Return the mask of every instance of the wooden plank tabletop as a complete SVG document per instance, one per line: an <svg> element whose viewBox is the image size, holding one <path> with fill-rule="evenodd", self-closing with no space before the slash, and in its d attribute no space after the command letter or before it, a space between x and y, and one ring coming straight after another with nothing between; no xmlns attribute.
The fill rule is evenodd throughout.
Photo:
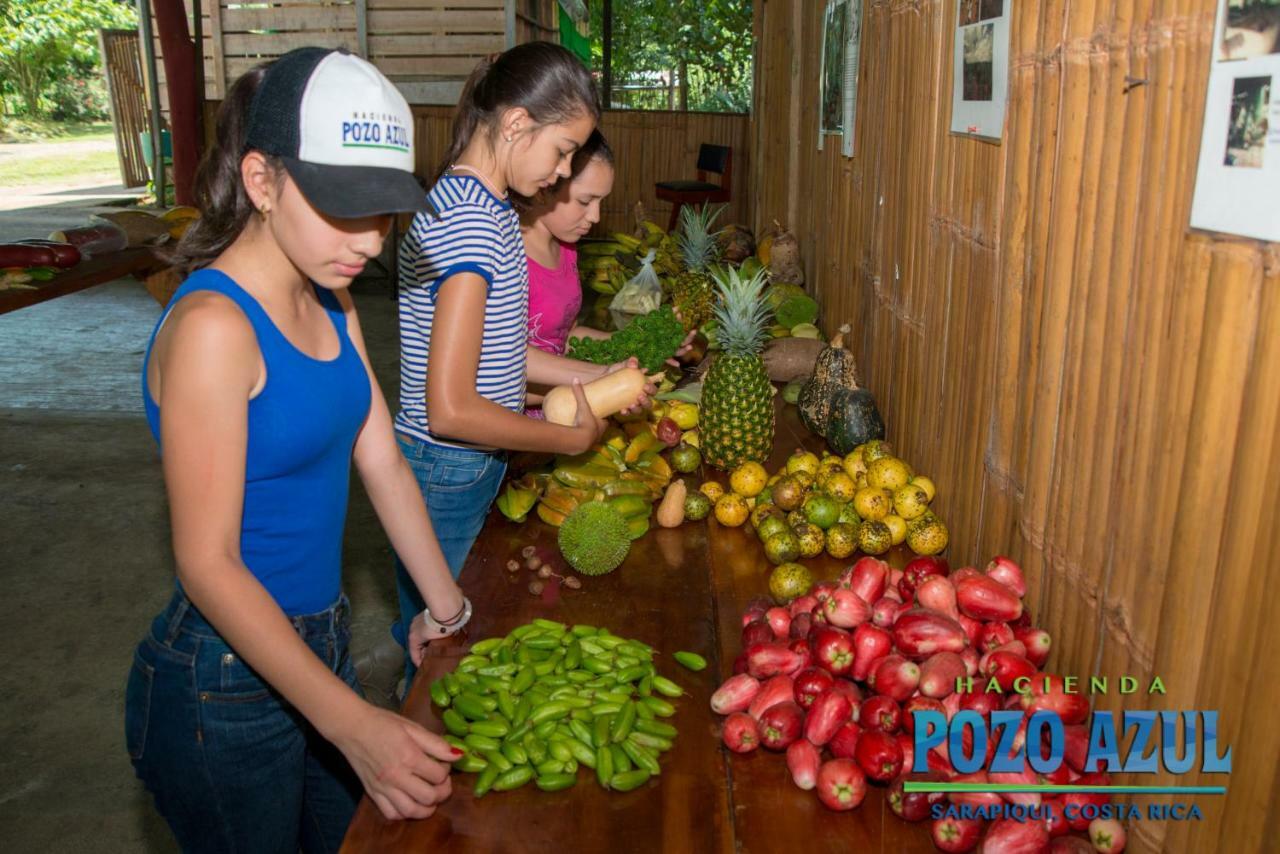
<svg viewBox="0 0 1280 854"><path fill-rule="evenodd" d="M727 675L739 650L740 616L750 598L766 595L769 566L756 539L743 529L727 529L710 520L670 530L655 529L635 543L623 567L604 577L585 580L580 592L549 585L540 598L528 593L529 572L508 573L503 566L528 543L555 549L555 530L534 519L518 527L493 512L461 575L461 584L475 606L475 616L465 638L433 644L402 712L436 732L444 731L427 694L429 681L451 670L472 641L508 631L537 617L609 627L613 633L642 640L663 652L658 669L688 690L671 722L681 731L674 749L662 756L662 775L631 793L605 792L582 769L578 786L550 794L530 786L476 800L471 796L476 774L454 775L454 795L428 821L386 822L366 796L344 841L343 852L427 851L436 852L731 852L828 851L933 852L925 825L909 825L890 813L882 788L871 787L861 808L837 814L791 783L783 756L761 750L743 757L721 748L718 717L709 710L709 696ZM820 449L822 442L804 431L793 409L780 402L772 470L798 446ZM681 649L703 653L710 665L701 674L689 673L668 656ZM818 578L834 578L849 561L808 561Z"/></svg>
<svg viewBox="0 0 1280 854"><path fill-rule="evenodd" d="M46 282L32 282L36 287L32 289L11 289L0 291L0 315L111 281L130 274L144 275L164 266L156 257L152 247L134 247L88 259Z"/></svg>

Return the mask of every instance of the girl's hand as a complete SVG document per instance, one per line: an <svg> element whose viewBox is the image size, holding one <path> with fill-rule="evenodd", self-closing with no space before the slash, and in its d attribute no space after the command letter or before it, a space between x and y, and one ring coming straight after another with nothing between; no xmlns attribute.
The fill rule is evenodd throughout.
<svg viewBox="0 0 1280 854"><path fill-rule="evenodd" d="M388 820L429 818L438 805L451 796L450 764L464 755L441 738L413 722L396 714L365 703L362 717L347 736L334 741L358 775L366 792Z"/></svg>
<svg viewBox="0 0 1280 854"><path fill-rule="evenodd" d="M657 386L647 380L644 388L634 404L622 410L621 414L625 415L634 413L646 407L650 402L651 397L657 393ZM635 357L631 357L626 360L607 366L602 374L606 375L627 368L639 368L639 362Z"/></svg>
<svg viewBox="0 0 1280 854"><path fill-rule="evenodd" d="M437 628L428 628L423 613L418 613L411 623L407 645L408 651L415 667L420 667L427 647L431 641L451 636L464 627L465 623L460 622L456 628L442 627L448 630L443 633ZM449 601L438 603L438 610L432 609L433 616L438 613L448 615L458 614L463 606L464 597L460 589L455 585L453 589L454 595L449 597ZM433 607L428 603L428 609Z"/></svg>
<svg viewBox="0 0 1280 854"><path fill-rule="evenodd" d="M576 453L584 453L597 443L607 428L607 421L596 416L591 410L581 381L576 378L572 381L572 389L577 402L577 407L574 425L571 429L578 433L580 440Z"/></svg>
<svg viewBox="0 0 1280 854"><path fill-rule="evenodd" d="M697 329L690 330L672 358L665 361L673 367L680 368L679 358L685 355L692 349L692 345L697 335Z"/></svg>

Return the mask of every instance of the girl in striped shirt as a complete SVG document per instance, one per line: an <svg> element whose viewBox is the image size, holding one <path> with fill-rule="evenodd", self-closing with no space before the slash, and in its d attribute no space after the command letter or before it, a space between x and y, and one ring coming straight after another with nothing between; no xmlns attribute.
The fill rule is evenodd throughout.
<svg viewBox="0 0 1280 854"><path fill-rule="evenodd" d="M593 132L601 110L589 73L576 57L558 45L534 41L479 63L465 85L455 118L452 144L427 199L433 212L417 214L400 250L400 324L401 346L400 409L395 425L401 448L416 473L446 560L457 577L504 475L506 450L579 454L596 444L606 425L588 410L580 385L630 363L602 367L554 355L528 345L528 274L519 218L507 194L531 197L570 174L570 159ZM580 418L569 428L523 416L527 381L546 386L572 385L578 398ZM397 558L397 578L402 618L395 635L403 643L412 618L424 609L411 579ZM414 671L407 662L406 689Z"/></svg>

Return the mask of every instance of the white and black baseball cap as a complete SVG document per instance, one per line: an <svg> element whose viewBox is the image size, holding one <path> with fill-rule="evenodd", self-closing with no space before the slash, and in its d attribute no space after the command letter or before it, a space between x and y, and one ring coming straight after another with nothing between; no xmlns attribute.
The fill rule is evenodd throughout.
<svg viewBox="0 0 1280 854"><path fill-rule="evenodd" d="M293 50L273 62L266 71L251 104L246 141L246 148L277 156L309 202L323 213L340 219L429 209L425 193L414 177L413 120L409 105L392 83L372 64L344 50L311 47Z"/></svg>

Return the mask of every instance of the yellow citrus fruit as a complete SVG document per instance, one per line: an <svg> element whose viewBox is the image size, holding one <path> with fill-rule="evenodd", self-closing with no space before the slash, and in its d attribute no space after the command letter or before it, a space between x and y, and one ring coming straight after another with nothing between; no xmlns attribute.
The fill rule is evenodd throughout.
<svg viewBox="0 0 1280 854"><path fill-rule="evenodd" d="M717 501L721 496L725 494L725 490L721 484L715 481L706 481L700 485L699 490L713 502Z"/></svg>
<svg viewBox="0 0 1280 854"><path fill-rule="evenodd" d="M892 455L892 450L888 443L883 440L871 440L862 446L863 450L863 458L869 465L876 460Z"/></svg>
<svg viewBox="0 0 1280 854"><path fill-rule="evenodd" d="M857 526L846 523L838 523L828 530L825 535L827 553L833 558L842 559L852 554L857 549Z"/></svg>
<svg viewBox="0 0 1280 854"><path fill-rule="evenodd" d="M886 524L881 521L868 520L863 522L858 531L858 543L861 551L869 555L878 555L888 551L892 544L892 533Z"/></svg>
<svg viewBox="0 0 1280 854"><path fill-rule="evenodd" d="M907 484L911 478L904 462L899 459L891 457L883 457L871 463L868 468L867 475L868 486L878 487L894 491Z"/></svg>
<svg viewBox="0 0 1280 854"><path fill-rule="evenodd" d="M920 475L916 475L910 482L924 490L927 496L927 501L932 502L936 494L936 487L932 480L926 476Z"/></svg>
<svg viewBox="0 0 1280 854"><path fill-rule="evenodd" d="M793 474L800 471L806 472L812 476L816 475L820 464L818 457L814 453L806 452L801 450L791 456L788 460L786 466L787 472Z"/></svg>
<svg viewBox="0 0 1280 854"><path fill-rule="evenodd" d="M936 555L945 549L949 541L949 532L943 522L935 517L922 517L909 525L906 540L908 547L918 555Z"/></svg>
<svg viewBox="0 0 1280 854"><path fill-rule="evenodd" d="M892 545L898 545L904 542L907 534L907 523L901 516L893 514L889 514L881 521L890 529Z"/></svg>
<svg viewBox="0 0 1280 854"><path fill-rule="evenodd" d="M828 494L842 502L851 501L857 489L853 478L846 473L842 471L831 476L826 482L825 489Z"/></svg>
<svg viewBox="0 0 1280 854"><path fill-rule="evenodd" d="M854 509L863 520L881 520L893 510L892 498L885 490L873 487L866 487L856 492L853 499Z"/></svg>
<svg viewBox="0 0 1280 854"><path fill-rule="evenodd" d="M741 465L730 474L730 488L735 492L745 497L752 497L757 495L764 489L767 478L767 472L758 462L748 462Z"/></svg>
<svg viewBox="0 0 1280 854"><path fill-rule="evenodd" d="M721 495L715 502L714 513L718 522L727 527L739 527L745 523L749 515L750 510L744 497L732 492Z"/></svg>
<svg viewBox="0 0 1280 854"><path fill-rule="evenodd" d="M799 552L801 557L808 558L821 554L825 546L825 535L821 529L810 523L803 523L793 530L799 545Z"/></svg>
<svg viewBox="0 0 1280 854"><path fill-rule="evenodd" d="M913 520L923 515L928 509L928 496L925 490L917 484L909 483L894 491L894 511L905 520Z"/></svg>

